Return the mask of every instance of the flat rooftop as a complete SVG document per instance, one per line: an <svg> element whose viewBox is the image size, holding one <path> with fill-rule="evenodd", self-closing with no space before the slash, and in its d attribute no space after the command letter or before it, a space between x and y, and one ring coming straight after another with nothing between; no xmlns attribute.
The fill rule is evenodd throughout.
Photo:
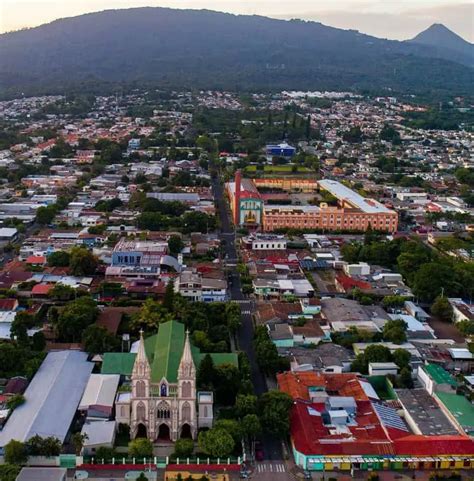
<svg viewBox="0 0 474 481"><path fill-rule="evenodd" d="M396 394L417 425L423 435L444 435L459 434L445 415L434 399L422 388L417 389L400 389L396 390Z"/></svg>
<svg viewBox="0 0 474 481"><path fill-rule="evenodd" d="M333 196L342 201L343 200L349 203L356 208L357 208L366 213L390 213L395 212L389 209L379 202L375 200L365 198L356 192L337 181L327 179L319 180L319 186L333 195Z"/></svg>

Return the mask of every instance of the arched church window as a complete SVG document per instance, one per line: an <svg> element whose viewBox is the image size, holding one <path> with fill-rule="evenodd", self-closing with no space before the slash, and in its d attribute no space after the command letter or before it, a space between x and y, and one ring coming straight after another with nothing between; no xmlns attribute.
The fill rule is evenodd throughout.
<svg viewBox="0 0 474 481"><path fill-rule="evenodd" d="M191 382L187 381L182 383L182 396L183 398L187 398L191 397L191 391L192 389Z"/></svg>
<svg viewBox="0 0 474 481"><path fill-rule="evenodd" d="M146 395L146 389L145 382L140 380L141 381L137 381L136 386L136 393L137 397L145 397Z"/></svg>
<svg viewBox="0 0 474 481"><path fill-rule="evenodd" d="M158 405L157 412L157 418L162 419L169 419L171 416L170 409L168 404L164 402L162 402Z"/></svg>
<svg viewBox="0 0 474 481"><path fill-rule="evenodd" d="M182 420L185 421L190 421L191 419L191 408L188 402L187 402L183 404L182 411Z"/></svg>
<svg viewBox="0 0 474 481"><path fill-rule="evenodd" d="M160 387L160 393L161 397L167 397L168 393L168 388L166 384L167 383L162 383Z"/></svg>
<svg viewBox="0 0 474 481"><path fill-rule="evenodd" d="M146 411L145 406L141 401L137 406L136 410L137 418L137 419L142 420L144 420L146 416L145 415Z"/></svg>

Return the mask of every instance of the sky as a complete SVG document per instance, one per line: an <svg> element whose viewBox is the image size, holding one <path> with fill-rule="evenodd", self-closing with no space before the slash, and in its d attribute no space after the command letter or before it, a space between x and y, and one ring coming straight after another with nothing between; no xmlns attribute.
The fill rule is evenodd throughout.
<svg viewBox="0 0 474 481"><path fill-rule="evenodd" d="M474 42L474 0L294 0L290 1L284 0L0 0L0 32L4 32L29 27L33 27L56 19L109 9L148 6L154 6L218 10L238 14L253 14L285 19L298 18L317 21L331 26L348 29L354 29L377 37L404 40L411 38L434 23L442 23L470 42Z"/></svg>

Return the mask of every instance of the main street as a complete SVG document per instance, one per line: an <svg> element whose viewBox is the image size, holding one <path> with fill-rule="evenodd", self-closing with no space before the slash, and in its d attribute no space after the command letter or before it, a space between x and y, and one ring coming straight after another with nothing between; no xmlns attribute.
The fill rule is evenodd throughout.
<svg viewBox="0 0 474 481"><path fill-rule="evenodd" d="M267 391L267 387L265 378L258 365L253 347L253 324L251 310L251 302L242 294L240 279L240 275L237 269L238 256L235 241L235 233L233 227L230 222L225 200L223 187L218 177L212 180L213 194L216 202L220 223L221 232L220 235L221 241L225 242L225 256L229 271L230 289L231 299L241 305L241 317L242 323L238 333L238 340L239 348L247 354L250 363L252 380L256 394L260 395ZM263 436L263 440L264 455L266 460L282 460L282 451L280 441L270 436Z"/></svg>

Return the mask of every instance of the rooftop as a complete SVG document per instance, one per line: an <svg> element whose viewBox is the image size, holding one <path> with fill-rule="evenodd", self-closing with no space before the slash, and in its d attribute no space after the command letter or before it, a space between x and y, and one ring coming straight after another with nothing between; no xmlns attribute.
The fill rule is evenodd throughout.
<svg viewBox="0 0 474 481"><path fill-rule="evenodd" d="M448 384L455 387L457 386L457 383L450 373L448 372L438 364L426 364L423 368L429 375L437 384Z"/></svg>
<svg viewBox="0 0 474 481"><path fill-rule="evenodd" d="M416 389L397 389L396 393L400 401L409 413L420 430L422 435L438 435L457 434L457 431L451 423L433 398L422 388Z"/></svg>
<svg viewBox="0 0 474 481"><path fill-rule="evenodd" d="M58 351L49 353L43 362L24 394L26 402L17 408L12 414L0 434L0 446L5 446L12 438L24 442L37 434L43 437L54 436L63 443L93 368L93 363L87 362L87 354L79 351Z"/></svg>
<svg viewBox="0 0 474 481"><path fill-rule="evenodd" d="M320 187L329 192L339 200L348 202L348 203L366 213L390 213L395 212L390 210L378 201L365 198L356 192L337 181L327 179L319 180Z"/></svg>

